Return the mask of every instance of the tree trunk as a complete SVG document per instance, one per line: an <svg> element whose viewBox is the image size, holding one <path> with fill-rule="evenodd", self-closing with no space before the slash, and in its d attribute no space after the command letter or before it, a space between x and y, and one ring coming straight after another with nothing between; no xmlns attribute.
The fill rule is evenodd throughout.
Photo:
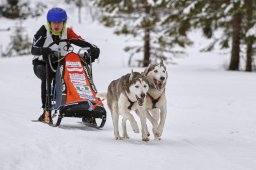
<svg viewBox="0 0 256 170"><path fill-rule="evenodd" d="M252 70L252 62L253 48L252 49L253 43L253 38L251 37L249 37L247 41L247 45L246 58L246 71L251 72Z"/></svg>
<svg viewBox="0 0 256 170"><path fill-rule="evenodd" d="M252 45L253 47L253 37L249 36L250 37L246 37L246 43L247 47L246 56L246 71L251 72L252 70L252 61L253 49ZM253 11L253 0L245 0L246 11L247 25L247 32L253 25L252 21Z"/></svg>
<svg viewBox="0 0 256 170"><path fill-rule="evenodd" d="M144 56L143 63L143 67L147 67L150 63L150 32L146 29L145 29L144 44Z"/></svg>
<svg viewBox="0 0 256 170"><path fill-rule="evenodd" d="M144 31L144 56L143 63L143 67L147 67L150 63L150 47L151 49L150 44L150 30L148 25L146 23ZM150 6L146 6L145 10L146 14L149 14L150 12Z"/></svg>
<svg viewBox="0 0 256 170"><path fill-rule="evenodd" d="M229 67L229 70L239 70L240 52L240 39L241 21L241 14L240 12L236 12L238 13L234 14L232 21L232 30L233 28L232 36L232 44L231 59Z"/></svg>

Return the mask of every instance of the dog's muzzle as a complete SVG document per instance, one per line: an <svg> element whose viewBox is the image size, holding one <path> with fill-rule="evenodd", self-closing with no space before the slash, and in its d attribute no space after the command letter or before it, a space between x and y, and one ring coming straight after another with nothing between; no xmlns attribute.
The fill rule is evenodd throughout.
<svg viewBox="0 0 256 170"><path fill-rule="evenodd" d="M136 98L137 100L139 105L142 106L144 102L145 94L143 92L140 96L139 98L136 94Z"/></svg>
<svg viewBox="0 0 256 170"><path fill-rule="evenodd" d="M157 90L161 90L163 85L163 81L165 80L165 77L161 77L160 80L154 79L154 83L157 89Z"/></svg>

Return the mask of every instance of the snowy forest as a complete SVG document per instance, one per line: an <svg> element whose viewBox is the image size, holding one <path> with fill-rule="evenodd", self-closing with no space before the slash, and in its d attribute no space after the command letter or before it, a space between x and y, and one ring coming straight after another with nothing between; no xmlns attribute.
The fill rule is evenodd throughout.
<svg viewBox="0 0 256 170"><path fill-rule="evenodd" d="M195 40L188 37L189 33L195 30L200 30L205 38L209 39L208 43L201 49L201 52L210 52L213 50L221 50L231 58L226 69L231 70L238 70L251 72L256 70L256 64L255 60L256 50L255 40L256 32L256 2L253 0L189 0L143 0L139 1L133 0L97 0L93 1L85 0L65 0L66 3L78 9L78 22L82 25L83 9L87 10L93 19L98 21L107 27L113 28L115 34L127 36L128 41L133 41L123 49L131 56L128 62L129 66L133 63L138 66L146 66L150 63L155 63L159 58L163 58L168 63L172 63L173 59L184 55L184 49L193 44ZM21 24L17 24L15 28L11 28L6 25L1 25L0 32L6 32L14 30L14 35L9 36L10 44L5 49L1 48L1 57L11 57L15 55L25 55L30 53L31 40L26 31L26 27L22 23L25 19L38 17L47 11L47 4L42 1L16 0L0 0L0 18L5 18L9 20L19 20Z"/></svg>
<svg viewBox="0 0 256 170"><path fill-rule="evenodd" d="M0 130L0 170L154 170L158 169L169 170L256 170L256 121L255 112L256 90L256 0L42 0L0 0ZM43 26L49 29L47 15L51 9L57 7L63 9L68 14L61 31L71 29L85 41L95 45L100 49L100 56L90 66L88 85L93 84L95 94L102 93L106 94L111 83L129 74L138 73L142 75L148 71L152 74L165 73L165 83L159 82L156 77L153 81L157 86L162 87L161 91L154 91L159 97L150 96L149 91L144 95L146 103L150 98L152 108L160 106L166 110L166 116L156 115L154 119L164 118L164 124L161 138L155 138L153 125L147 117L146 124L148 129L147 140L142 139L142 124L139 116L133 111L129 111L138 125L139 133L135 132L130 121L127 121L127 133L121 130L125 122L122 115L119 120L120 139L116 138L112 112L109 106L108 99L101 99L102 106L105 110L104 121L104 126L100 129L84 124L83 117L71 117L61 114L60 110L43 106L42 89L45 84L36 72L34 60L45 60L41 54L31 55L31 49L34 36ZM65 85L61 87L52 82L52 88L48 88L48 104L56 104L55 92L65 91ZM64 117L61 122L56 128L39 120L48 109L55 124L60 115ZM80 47L74 46L65 57L60 56L59 67L69 54L79 54ZM126 103L128 109L135 106L140 102L135 100L127 101L123 100L117 103ZM91 109L82 108L82 112L90 113L94 116L92 103L88 102ZM60 74L55 74L55 80L63 83ZM78 90L86 90L81 81ZM71 70L82 70L72 66ZM124 88L128 88L126 84L120 83ZM119 88L110 88L115 90L119 93ZM48 71L47 66L42 72ZM69 103L63 107L70 107Z"/></svg>

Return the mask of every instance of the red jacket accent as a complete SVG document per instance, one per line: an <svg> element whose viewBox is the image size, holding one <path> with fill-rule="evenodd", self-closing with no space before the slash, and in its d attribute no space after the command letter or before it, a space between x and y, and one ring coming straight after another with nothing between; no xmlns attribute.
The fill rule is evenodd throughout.
<svg viewBox="0 0 256 170"><path fill-rule="evenodd" d="M83 38L79 35L76 34L72 29L73 28L67 28L67 38L70 39L82 39L83 41Z"/></svg>

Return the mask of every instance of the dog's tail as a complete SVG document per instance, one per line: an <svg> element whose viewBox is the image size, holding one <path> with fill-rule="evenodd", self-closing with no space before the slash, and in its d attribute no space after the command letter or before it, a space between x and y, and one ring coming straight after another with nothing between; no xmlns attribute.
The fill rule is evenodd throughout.
<svg viewBox="0 0 256 170"><path fill-rule="evenodd" d="M107 93L98 93L97 92L96 97L99 97L100 99L100 97L105 99L106 101L107 97Z"/></svg>

